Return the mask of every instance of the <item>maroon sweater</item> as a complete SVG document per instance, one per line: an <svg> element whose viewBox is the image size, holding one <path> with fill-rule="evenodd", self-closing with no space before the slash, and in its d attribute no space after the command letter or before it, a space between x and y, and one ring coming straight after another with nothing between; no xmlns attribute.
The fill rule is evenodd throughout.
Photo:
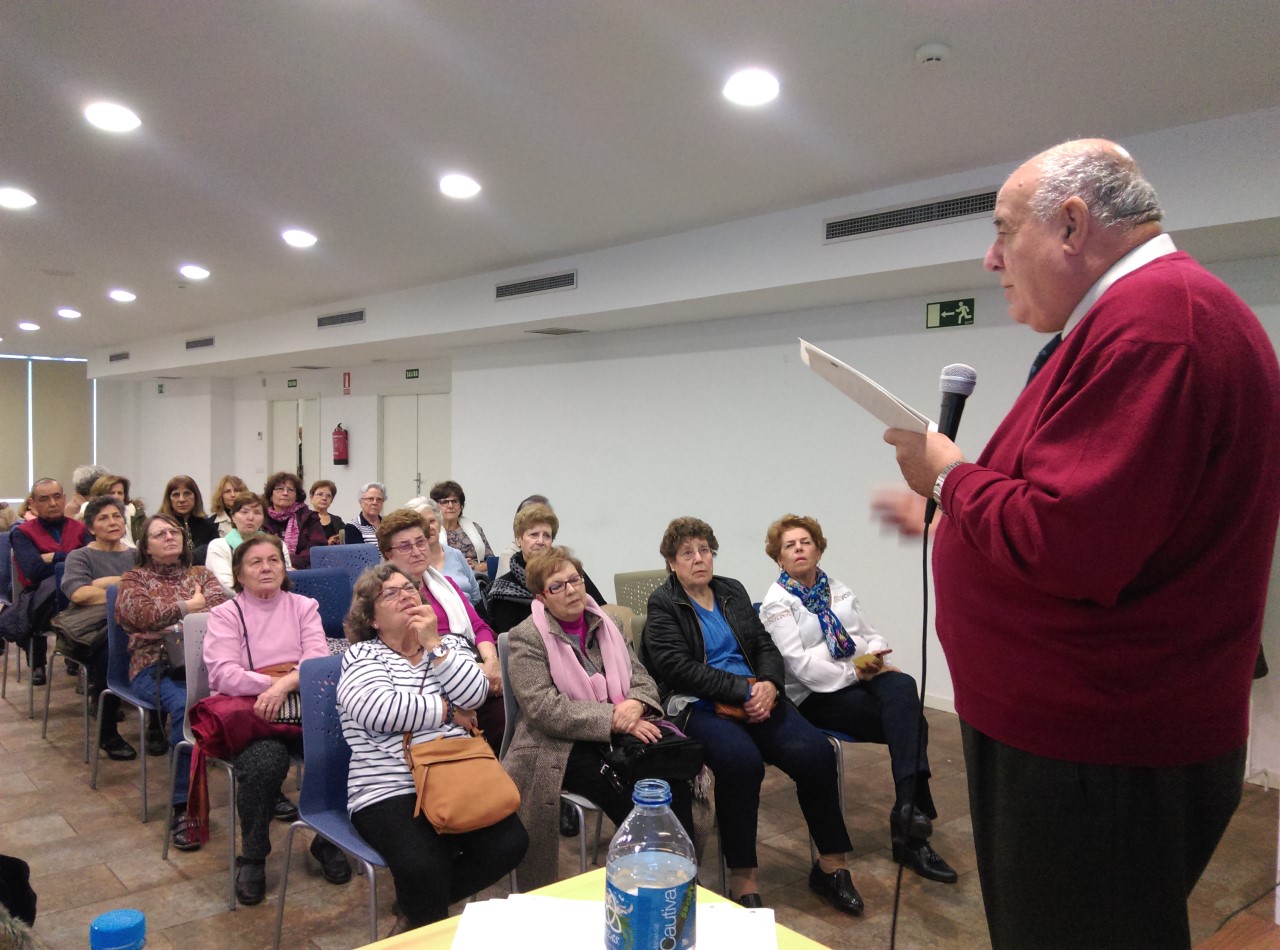
<svg viewBox="0 0 1280 950"><path fill-rule="evenodd" d="M945 479L942 500L946 512L933 547L938 633L948 659L960 718L1000 742L1045 757L1086 763L1167 766L1206 761L1246 743L1251 675L1257 653L1280 502L1280 371L1271 341L1241 299L1184 253L1161 257L1120 279L1097 301L1015 403L978 460L958 467Z"/></svg>

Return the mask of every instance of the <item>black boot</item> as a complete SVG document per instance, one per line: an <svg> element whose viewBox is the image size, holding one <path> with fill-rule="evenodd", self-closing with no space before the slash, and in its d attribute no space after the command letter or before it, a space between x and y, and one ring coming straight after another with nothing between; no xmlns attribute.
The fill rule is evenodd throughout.
<svg viewBox="0 0 1280 950"><path fill-rule="evenodd" d="M265 860L261 859L254 860L236 857L235 894L239 903L248 906L257 905L264 900L266 891L265 874Z"/></svg>
<svg viewBox="0 0 1280 950"><path fill-rule="evenodd" d="M932 821L917 808L913 810L908 821L907 806L894 808L890 817L892 850L894 860L910 869L925 879L942 883L956 883L959 874L931 847L929 841L932 831Z"/></svg>

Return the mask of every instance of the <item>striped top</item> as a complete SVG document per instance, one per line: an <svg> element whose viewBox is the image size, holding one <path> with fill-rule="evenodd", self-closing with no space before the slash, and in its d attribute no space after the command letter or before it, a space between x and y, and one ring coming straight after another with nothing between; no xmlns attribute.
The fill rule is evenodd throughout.
<svg viewBox="0 0 1280 950"><path fill-rule="evenodd" d="M451 651L434 667L429 654L412 663L377 639L354 644L344 653L337 697L344 737L352 751L348 777L348 811L352 814L374 803L415 791L413 778L406 761L403 748L403 733L413 731L412 744L444 737L460 737L468 734L459 726L442 722L445 706L441 694L448 697L458 709L475 709L487 699L488 681L462 636L446 635L441 640Z"/></svg>

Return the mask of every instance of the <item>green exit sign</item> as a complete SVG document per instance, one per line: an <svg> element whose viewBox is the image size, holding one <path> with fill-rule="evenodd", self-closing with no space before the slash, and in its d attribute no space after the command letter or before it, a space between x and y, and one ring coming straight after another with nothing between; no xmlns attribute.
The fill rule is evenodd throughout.
<svg viewBox="0 0 1280 950"><path fill-rule="evenodd" d="M405 369L405 379L415 379L419 378L419 370L415 368L416 369Z"/></svg>
<svg viewBox="0 0 1280 950"><path fill-rule="evenodd" d="M974 298L962 299L930 303L926 305L926 328L932 328L962 326L969 326L974 324Z"/></svg>
<svg viewBox="0 0 1280 950"><path fill-rule="evenodd" d="M297 388L298 380L296 379L288 379L287 382L287 388Z"/></svg>

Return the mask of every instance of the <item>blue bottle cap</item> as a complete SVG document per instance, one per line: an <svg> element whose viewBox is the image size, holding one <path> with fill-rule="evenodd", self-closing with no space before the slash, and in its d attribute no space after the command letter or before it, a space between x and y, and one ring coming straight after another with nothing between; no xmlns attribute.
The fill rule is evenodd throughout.
<svg viewBox="0 0 1280 950"><path fill-rule="evenodd" d="M635 783L632 795L634 804L652 806L670 804L672 800L670 788L666 780L656 779L642 779Z"/></svg>
<svg viewBox="0 0 1280 950"><path fill-rule="evenodd" d="M119 909L103 913L93 920L90 929L90 950L141 950L145 943L146 935L145 915L141 911L134 909Z"/></svg>

